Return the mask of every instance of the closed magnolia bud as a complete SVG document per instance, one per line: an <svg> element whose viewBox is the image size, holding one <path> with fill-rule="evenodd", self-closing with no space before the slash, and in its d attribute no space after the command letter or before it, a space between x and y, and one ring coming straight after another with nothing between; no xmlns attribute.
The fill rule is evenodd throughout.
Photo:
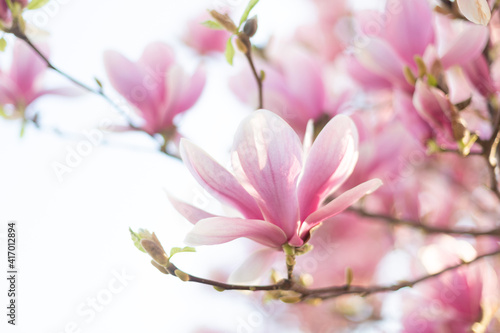
<svg viewBox="0 0 500 333"><path fill-rule="evenodd" d="M231 18L226 14L222 14L214 10L212 10L209 12L212 17L228 31L234 34L238 32L238 29Z"/></svg>
<svg viewBox="0 0 500 333"><path fill-rule="evenodd" d="M244 26L243 31L248 37L250 37L254 36L257 30L258 26L258 21L256 16L255 16L248 20L247 20Z"/></svg>
<svg viewBox="0 0 500 333"><path fill-rule="evenodd" d="M284 296L279 298L280 300L281 301L285 303L292 304L297 303L301 301L301 297L299 296Z"/></svg>
<svg viewBox="0 0 500 333"><path fill-rule="evenodd" d="M244 53L248 53L251 49L252 46L251 45L249 38L246 34L242 33L239 33L236 39L236 45L239 50Z"/></svg>
<svg viewBox="0 0 500 333"><path fill-rule="evenodd" d="M236 41L236 47L237 47L239 51L246 54L248 51L248 49L244 42L238 37L235 41Z"/></svg>
<svg viewBox="0 0 500 333"><path fill-rule="evenodd" d="M179 270L175 270L174 273L179 279L185 282L189 281L190 279L190 278L188 274Z"/></svg>
<svg viewBox="0 0 500 333"><path fill-rule="evenodd" d="M141 245L144 249L156 262L162 266L165 266L169 264L169 259L165 252L164 252L163 248L154 241L149 239L142 239L140 243L141 243Z"/></svg>

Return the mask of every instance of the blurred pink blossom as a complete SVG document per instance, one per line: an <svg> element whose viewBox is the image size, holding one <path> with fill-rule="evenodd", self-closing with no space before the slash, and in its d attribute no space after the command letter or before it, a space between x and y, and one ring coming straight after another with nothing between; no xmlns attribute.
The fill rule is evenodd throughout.
<svg viewBox="0 0 500 333"><path fill-rule="evenodd" d="M203 22L211 19L211 15L205 14L199 16L195 19L189 22L188 26L188 30L184 38L185 42L202 54L206 54L212 52L225 52L226 43L230 36L230 33L225 30L218 30L207 27L202 24Z"/></svg>
<svg viewBox="0 0 500 333"><path fill-rule="evenodd" d="M20 40L15 40L13 48L13 59L9 70L0 72L0 104L3 105L9 104L13 105L17 116L24 116L25 109L38 98L44 95L51 94L69 96L73 96L78 94L77 90L70 87L55 88L49 89L42 86L43 75L47 69L47 65L30 47ZM46 45L39 45L37 46L44 54L48 54Z"/></svg>
<svg viewBox="0 0 500 333"><path fill-rule="evenodd" d="M172 49L167 44L156 42L147 46L139 60L134 63L122 55L114 51L107 51L104 56L104 60L109 79L114 88L133 105L137 108L144 121L141 128L149 134L162 133L172 130L174 123L174 117L192 107L201 95L205 82L205 71L199 67L192 76L188 75L179 64L175 64L175 57Z"/></svg>
<svg viewBox="0 0 500 333"><path fill-rule="evenodd" d="M211 215L192 206L172 199L174 206L195 225L186 238L186 242L195 245L207 245L224 243L242 237L249 238L266 246L279 249L284 243L299 247L310 239L310 230L326 219L339 213L365 195L372 192L381 185L381 180L373 179L361 184L341 194L326 205L322 205L324 199L341 185L351 173L358 156L357 144L358 139L356 127L349 117L341 115L336 116L326 125L312 145L305 152L298 136L284 120L266 109L253 112L240 126L236 134L233 149L233 163L234 175L222 167L198 147L186 140L181 141L181 155L187 167L202 186L214 196L239 210L244 218L234 218Z"/></svg>
<svg viewBox="0 0 500 333"><path fill-rule="evenodd" d="M483 293L483 284L482 277L484 266L464 267L448 272L437 278L431 280L418 288L424 293L421 297L414 300L407 298L406 307L407 307L405 317L403 318L404 332L410 333L433 332L470 332L473 324L481 320L481 301Z"/></svg>

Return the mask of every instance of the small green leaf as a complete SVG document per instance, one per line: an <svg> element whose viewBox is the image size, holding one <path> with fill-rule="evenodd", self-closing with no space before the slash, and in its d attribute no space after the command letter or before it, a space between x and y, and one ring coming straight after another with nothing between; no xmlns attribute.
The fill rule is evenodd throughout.
<svg viewBox="0 0 500 333"><path fill-rule="evenodd" d="M7 40L6 42L5 38L2 37L0 40L0 52L4 52L7 45Z"/></svg>
<svg viewBox="0 0 500 333"><path fill-rule="evenodd" d="M253 8L259 1L260 0L251 0L247 6L240 20L238 31L241 26L247 19L250 13L250 12Z"/></svg>
<svg viewBox="0 0 500 333"><path fill-rule="evenodd" d="M47 4L50 0L33 0L28 4L27 9L29 10L33 10L38 9L42 7Z"/></svg>
<svg viewBox="0 0 500 333"><path fill-rule="evenodd" d="M233 60L235 52L232 42L231 38L229 38L226 45L225 55L227 62L231 65L233 65Z"/></svg>
<svg viewBox="0 0 500 333"><path fill-rule="evenodd" d="M219 23L215 21L209 20L202 22L201 24L209 28L217 30L224 30L224 27Z"/></svg>
<svg viewBox="0 0 500 333"><path fill-rule="evenodd" d="M142 247L141 242L141 237L137 234L130 228L129 227L130 234L131 232L131 237L133 241L136 248L145 253L146 253L146 250Z"/></svg>
<svg viewBox="0 0 500 333"><path fill-rule="evenodd" d="M196 252L195 248L191 247L183 247L185 248L173 247L170 252L170 256L168 257L172 257L174 254L184 252Z"/></svg>

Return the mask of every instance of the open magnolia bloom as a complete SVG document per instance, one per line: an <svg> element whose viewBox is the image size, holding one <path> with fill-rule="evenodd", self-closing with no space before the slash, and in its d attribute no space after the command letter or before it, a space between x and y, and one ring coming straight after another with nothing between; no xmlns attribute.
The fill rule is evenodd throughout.
<svg viewBox="0 0 500 333"><path fill-rule="evenodd" d="M82 92L78 89L70 86L53 88L46 88L43 84L43 78L48 68L46 64L27 44L19 40L15 40L13 47L12 61L9 68L4 71L0 71L0 106L11 105L14 111L4 114L8 118L26 118L25 112L28 107L39 98L45 95L57 95L70 97L77 96ZM44 54L48 54L48 49L46 45L42 44L37 46Z"/></svg>
<svg viewBox="0 0 500 333"><path fill-rule="evenodd" d="M198 182L213 196L237 209L243 217L215 216L190 205L170 198L176 209L195 225L186 238L186 242L191 245L208 245L225 243L241 237L245 237L272 248L280 248L286 244L295 247L303 246L310 238L311 229L319 225L322 221L339 213L365 195L377 189L383 183L378 179L373 179L357 186L339 195L327 204L322 205L325 198L336 191L351 173L358 159L358 132L353 122L348 116L338 115L329 121L311 146L312 128L310 127L303 146L298 136L286 122L274 113L266 110L259 110L254 112L243 121L236 133L233 146L233 156L232 163L234 175L224 168L197 146L185 139L181 140L181 155L184 162Z"/></svg>
<svg viewBox="0 0 500 333"><path fill-rule="evenodd" d="M111 84L126 100L136 107L144 122L141 129L150 134L170 132L174 127L174 118L192 107L197 101L201 94L205 84L205 71L201 66L191 75L187 74L184 70L176 61L173 49L169 46L161 42L155 42L147 45L138 61L133 62L116 51L107 51L104 56L104 62Z"/></svg>

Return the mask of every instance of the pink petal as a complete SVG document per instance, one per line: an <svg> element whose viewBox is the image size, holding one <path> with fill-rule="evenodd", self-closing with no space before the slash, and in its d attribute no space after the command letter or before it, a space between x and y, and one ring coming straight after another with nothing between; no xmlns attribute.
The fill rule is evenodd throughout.
<svg viewBox="0 0 500 333"><path fill-rule="evenodd" d="M195 225L200 220L212 217L216 217L216 215L211 214L200 209L190 204L178 200L174 197L167 194L169 200L177 211L182 215L190 222Z"/></svg>
<svg viewBox="0 0 500 333"><path fill-rule="evenodd" d="M182 158L186 166L200 184L215 197L224 202L228 203L236 208L247 218L261 219L262 215L254 199L243 187L234 176L219 164L201 149L186 139L181 139L180 152Z"/></svg>
<svg viewBox="0 0 500 333"><path fill-rule="evenodd" d="M314 59L312 55L296 50L291 50L287 56L283 58L282 63L287 86L290 92L301 105L306 114L298 115L306 118L305 122L310 119L315 119L320 116L323 110L326 98L325 93L325 89L322 77L322 69L318 64L318 60Z"/></svg>
<svg viewBox="0 0 500 333"><path fill-rule="evenodd" d="M296 186L302 163L302 145L297 135L285 121L275 114L266 110L258 110L243 121L236 133L233 149L237 154L242 168L249 182L255 189L259 206L266 220L280 227L290 238L296 231L298 220L298 205L296 193Z"/></svg>
<svg viewBox="0 0 500 333"><path fill-rule="evenodd" d="M463 102L470 98L472 96L471 89L461 67L457 66L454 66L449 69L445 71L445 75L449 90L448 96L451 103L456 104Z"/></svg>
<svg viewBox="0 0 500 333"><path fill-rule="evenodd" d="M491 10L487 1L485 0L457 0L458 5L461 12L468 20L474 23L479 24L486 26L489 22L491 18Z"/></svg>
<svg viewBox="0 0 500 333"><path fill-rule="evenodd" d="M168 121L167 122L172 123L173 119L176 115L189 109L196 103L202 92L206 81L206 76L204 68L200 66L191 77L179 66L175 66L170 70L166 87L169 96L168 105L164 108L169 111L165 118L162 122Z"/></svg>
<svg viewBox="0 0 500 333"><path fill-rule="evenodd" d="M303 174L298 187L298 197L301 213L302 220L314 211L315 211L327 194L339 187L352 172L358 157L358 133L354 122L348 117L344 115L338 115L328 122L328 123L320 133L312 145L307 157L304 168Z"/></svg>
<svg viewBox="0 0 500 333"><path fill-rule="evenodd" d="M167 45L161 42L155 42L147 45L144 50L137 64L143 72L143 77L141 82L137 82L137 84L142 84L148 91L155 104L160 104L166 97L165 82L167 78L166 74L174 63L175 57L173 50Z"/></svg>
<svg viewBox="0 0 500 333"><path fill-rule="evenodd" d="M13 82L17 85L18 93L24 96L31 94L35 87L36 80L47 68L46 63L27 45L23 41L15 40L13 52L13 59L9 74ZM47 47L44 45L36 45L44 55L48 56Z"/></svg>
<svg viewBox="0 0 500 333"><path fill-rule="evenodd" d="M432 19L432 11L427 1L415 0L388 0L386 7L387 22L384 33L384 37L394 48L406 63L410 65L414 64L414 56L423 54L428 45L433 42L434 34Z"/></svg>
<svg viewBox="0 0 500 333"><path fill-rule="evenodd" d="M204 13L188 23L188 30L184 38L185 42L190 46L196 49L199 53L204 54L211 52L224 52L228 38L230 37L230 33L224 30L217 30L209 28L203 25L202 22L212 19L208 13Z"/></svg>
<svg viewBox="0 0 500 333"><path fill-rule="evenodd" d="M480 56L488 42L489 32L487 27L469 24L466 27L460 35L456 37L454 42L441 57L441 63L445 69L455 65L461 65L473 60Z"/></svg>
<svg viewBox="0 0 500 333"><path fill-rule="evenodd" d="M375 89L373 90L388 89L392 87L391 82L381 75L378 74L369 69L359 62L356 58L351 56L352 57L346 57L346 66L347 70L351 77L366 89L368 90Z"/></svg>
<svg viewBox="0 0 500 333"><path fill-rule="evenodd" d="M387 42L377 38L372 38L365 47L360 49L356 55L359 62L366 68L392 82L396 85L406 89L409 85L406 80L403 74L403 69L405 65L401 58Z"/></svg>
<svg viewBox="0 0 500 333"><path fill-rule="evenodd" d="M245 260L243 264L232 273L228 279L228 283L235 284L254 284L259 282L270 270L280 252L273 248L264 248L255 252Z"/></svg>
<svg viewBox="0 0 500 333"><path fill-rule="evenodd" d="M483 96L487 96L495 92L494 82L493 82L488 63L483 54L473 61L468 62L462 66L468 78L472 84Z"/></svg>
<svg viewBox="0 0 500 333"><path fill-rule="evenodd" d="M158 109L158 105L153 102L154 100L149 90L143 85L144 73L140 66L132 62L120 54L114 51L106 51L104 55L104 64L110 81L113 86L122 96L139 109L147 124L151 126L156 123Z"/></svg>
<svg viewBox="0 0 500 333"><path fill-rule="evenodd" d="M187 235L185 239L186 243L193 246L204 245L212 245L225 243L240 238L245 237L264 245L275 248L281 247L287 240L285 233L278 227L268 222L261 220L255 220L221 217L214 217L199 221Z"/></svg>
<svg viewBox="0 0 500 333"><path fill-rule="evenodd" d="M419 80L416 84L413 99L413 103L420 116L429 123L432 128L438 133L442 134L449 139L453 138L453 132L449 116L450 110L449 101L442 91L432 87L430 87L425 83Z"/></svg>
<svg viewBox="0 0 500 333"><path fill-rule="evenodd" d="M309 232L311 228L322 222L324 220L341 212L364 196L371 193L383 184L380 179L372 179L357 186L343 193L332 201L307 217L301 228L300 234L302 238Z"/></svg>

